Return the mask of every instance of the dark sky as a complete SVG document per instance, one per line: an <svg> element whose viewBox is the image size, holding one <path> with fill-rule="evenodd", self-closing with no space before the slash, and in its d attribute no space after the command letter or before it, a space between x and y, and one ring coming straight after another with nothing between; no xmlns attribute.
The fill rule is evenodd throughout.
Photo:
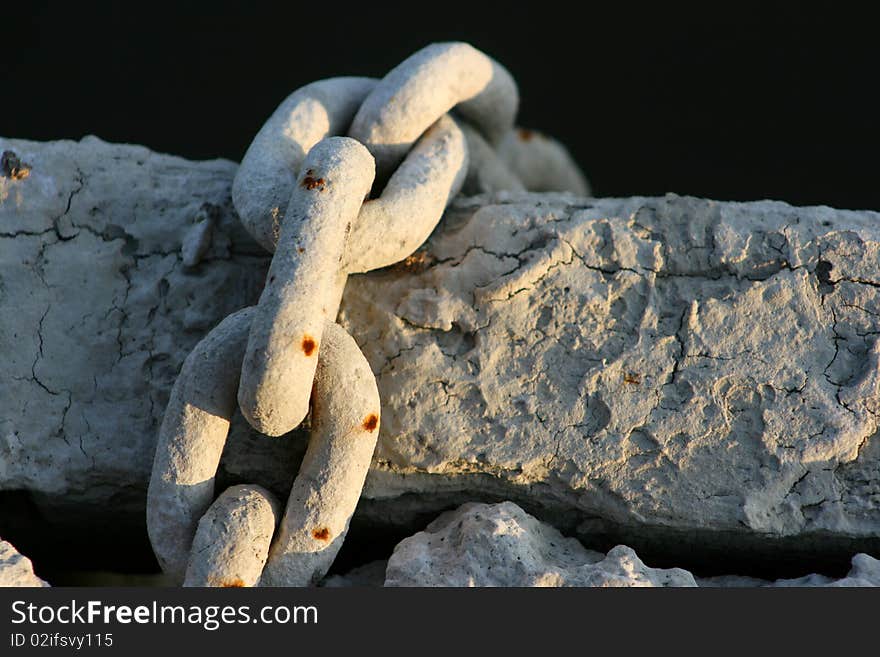
<svg viewBox="0 0 880 657"><path fill-rule="evenodd" d="M726 11L707 14L642 10L637 4L552 3L535 0L521 7L512 3L359 3L354 11L342 3L294 2L257 12L254 3L240 3L236 9L208 2L202 10L181 2L173 12L122 1L98 10L87 3L16 3L4 12L0 63L0 135L38 139L75 138L92 133L110 141L139 142L157 150L199 159L220 156L238 160L263 121L286 95L309 81L344 74L381 75L418 48L437 40L467 40L502 62L518 79L522 98L521 123L559 137L585 169L598 195L662 194L668 191L724 199L776 198L794 203L880 209L878 174L877 32L868 16L802 13L796 4L770 15L745 3L718 3Z"/></svg>

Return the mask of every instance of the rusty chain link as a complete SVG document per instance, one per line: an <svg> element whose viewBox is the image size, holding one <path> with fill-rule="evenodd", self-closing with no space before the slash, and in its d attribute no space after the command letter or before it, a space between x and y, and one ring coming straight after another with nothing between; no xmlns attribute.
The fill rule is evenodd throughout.
<svg viewBox="0 0 880 657"><path fill-rule="evenodd" d="M519 96L514 80L500 64L465 43L441 43L421 49L380 80L352 77L323 80L303 87L285 99L254 138L233 181L232 198L242 222L257 242L274 254L258 304L231 314L209 333L188 356L175 383L159 433L147 502L148 532L162 570L186 586L302 586L315 583L327 572L342 544L365 481L380 429L380 402L375 377L353 338L335 322L347 276L386 266L409 257L430 235L451 199L464 189L470 193L520 190L590 192L587 183L565 149L549 138L514 128ZM215 499L214 482L232 416L238 408L254 430L270 436L286 435L311 413L309 444L283 513L271 493L257 485L232 486Z"/></svg>

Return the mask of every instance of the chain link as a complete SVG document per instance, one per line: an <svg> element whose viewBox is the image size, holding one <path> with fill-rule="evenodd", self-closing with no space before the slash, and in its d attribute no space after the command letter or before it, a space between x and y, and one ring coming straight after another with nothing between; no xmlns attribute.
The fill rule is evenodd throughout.
<svg viewBox="0 0 880 657"><path fill-rule="evenodd" d="M380 81L353 77L326 79L303 87L284 100L255 137L235 177L231 195L242 222L257 242L274 254L258 305L231 314L206 336L188 356L175 383L159 433L147 502L148 531L160 565L171 577L187 586L303 586L317 582L329 569L343 541L366 478L380 429L380 402L375 377L353 338L335 322L347 276L390 265L410 256L429 237L452 198L463 188L471 193L531 189L588 191L585 180L562 146L536 133L513 130L519 97L514 80L500 64L465 43L432 44L404 61ZM282 516L273 495L257 485L233 486L214 500L214 481L232 416L238 408L255 430L272 437L287 434L311 414L309 445Z"/></svg>

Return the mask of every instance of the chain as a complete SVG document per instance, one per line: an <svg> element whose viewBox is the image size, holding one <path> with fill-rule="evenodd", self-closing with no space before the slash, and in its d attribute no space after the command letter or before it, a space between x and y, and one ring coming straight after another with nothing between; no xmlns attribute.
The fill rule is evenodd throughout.
<svg viewBox="0 0 880 657"><path fill-rule="evenodd" d="M537 133L513 130L518 104L517 84L501 65L466 43L443 43L421 49L380 80L350 77L324 80L303 87L284 100L256 136L243 159L232 186L233 202L244 226L258 243L274 254L258 304L232 314L206 335L186 359L171 393L159 433L147 501L147 525L152 546L163 571L186 586L302 586L315 583L327 572L342 544L365 481L380 430L380 401L375 377L354 339L335 321L348 275L387 266L411 256L434 230L450 200L460 192L589 190L582 175L561 145ZM238 409L257 432L278 437L297 427L311 411L309 444L284 511L270 492L256 485L232 486L214 500L214 481L233 415Z"/></svg>

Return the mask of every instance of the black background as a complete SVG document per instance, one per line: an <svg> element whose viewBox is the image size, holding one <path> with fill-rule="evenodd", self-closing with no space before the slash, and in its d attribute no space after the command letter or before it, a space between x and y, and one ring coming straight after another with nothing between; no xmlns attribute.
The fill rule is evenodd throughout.
<svg viewBox="0 0 880 657"><path fill-rule="evenodd" d="M425 44L439 40L467 40L502 62L518 79L522 96L521 123L555 135L567 145L589 175L597 195L662 194L669 191L727 200L782 199L798 205L819 204L858 209L880 209L880 188L877 183L877 30L869 16L829 12L805 14L802 5L774 6L774 12L744 3L704 3L701 9L645 9L637 4L533 2L523 5L484 2L334 3L313 0L258 7L256 3L159 5L124 2L98 6L76 2L8 3L0 20L0 135L44 140L95 134L109 141L142 143L154 149L197 159L222 157L239 160L256 131L286 94L309 81L342 74L381 75Z"/></svg>

